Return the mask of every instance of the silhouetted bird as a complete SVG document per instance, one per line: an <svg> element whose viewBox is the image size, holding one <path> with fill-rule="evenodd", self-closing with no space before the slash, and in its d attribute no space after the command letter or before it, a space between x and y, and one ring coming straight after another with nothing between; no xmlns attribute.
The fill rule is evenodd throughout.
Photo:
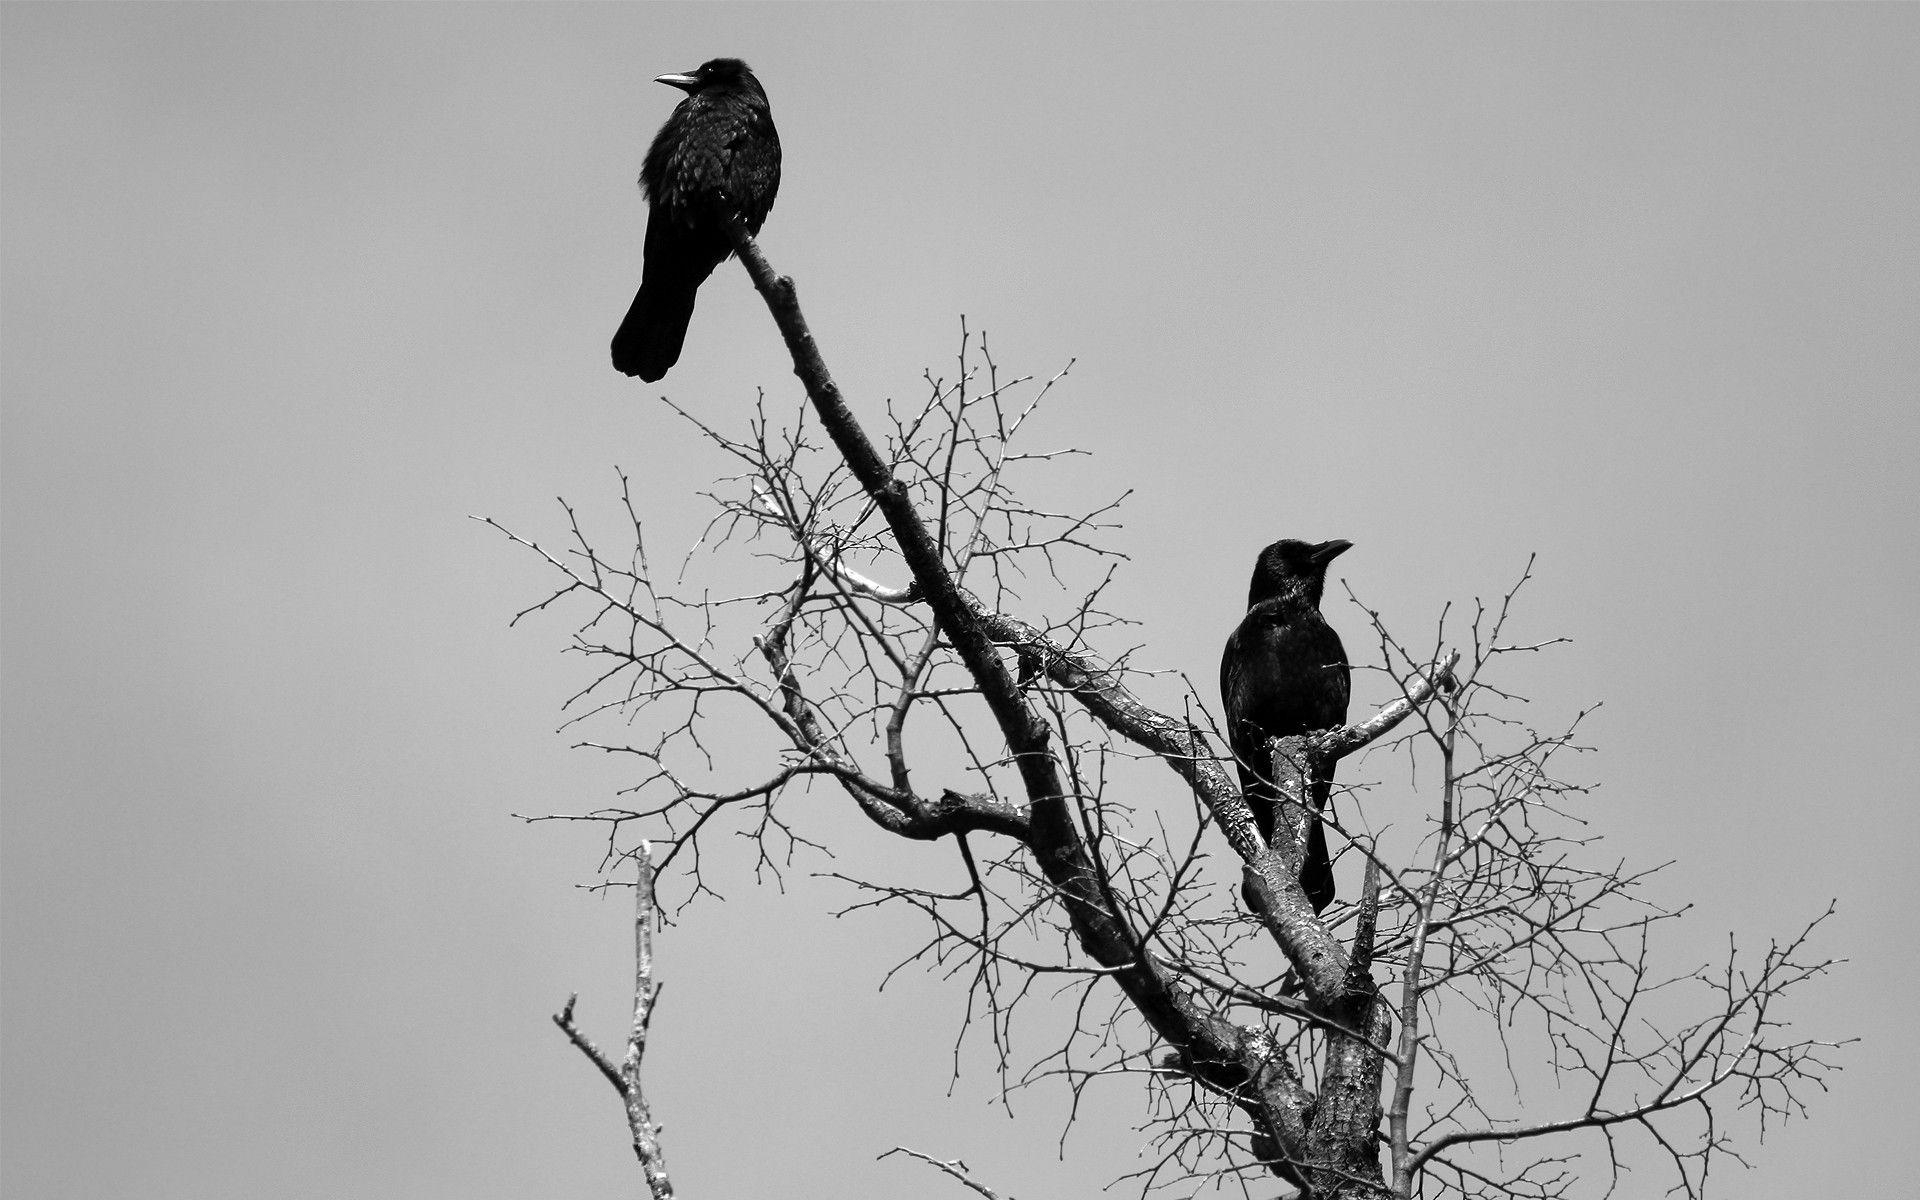
<svg viewBox="0 0 1920 1200"><path fill-rule="evenodd" d="M773 205L780 181L781 152L766 93L747 65L738 59L717 58L686 75L668 74L655 80L689 92L659 130L645 158L639 183L650 203L642 284L610 347L615 368L651 383L663 377L678 359L699 286L732 252L724 221L733 213L743 218L749 231L757 234Z"/></svg>
<svg viewBox="0 0 1920 1200"><path fill-rule="evenodd" d="M1230 745L1238 760L1243 793L1263 838L1271 843L1279 805L1278 793L1268 778L1271 760L1265 739L1298 735L1345 724L1351 686L1349 664L1340 639L1318 611L1328 564L1352 544L1340 539L1315 544L1288 539L1267 546L1257 558L1250 587L1248 612L1227 642L1221 665L1221 690ZM1324 830L1316 816L1311 823L1299 882L1317 913L1333 900L1334 884ZM1314 772L1310 798L1318 814L1330 797L1333 771L1330 766Z"/></svg>

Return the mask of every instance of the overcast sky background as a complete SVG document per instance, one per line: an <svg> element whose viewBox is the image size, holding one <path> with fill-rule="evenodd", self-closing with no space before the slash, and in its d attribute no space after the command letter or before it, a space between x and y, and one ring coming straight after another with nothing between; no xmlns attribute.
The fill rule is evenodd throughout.
<svg viewBox="0 0 1920 1200"><path fill-rule="evenodd" d="M1210 679L1258 546L1278 536L1352 539L1337 573L1402 629L1426 630L1443 602L1499 592L1539 553L1522 631L1574 639L1524 681L1549 714L1596 702L1593 823L1629 861L1679 860L1664 896L1696 905L1680 950L1710 959L1729 928L1760 944L1840 900L1821 947L1854 962L1790 1010L1807 1035L1863 1038L1829 1093L1722 1182L1745 1200L1902 1194L1914 1031L1920 585L1920 7L218 7L6 5L0 12L0 380L4 393L4 1191L16 1198L598 1197L638 1187L615 1099L545 1019L575 989L594 1036L614 1042L628 998L627 907L575 889L595 876L594 834L508 816L604 804L624 777L555 736L559 703L585 680L557 622L506 629L546 580L470 513L557 534L556 494L611 519L624 464L662 547L689 545L710 511L697 491L729 468L655 397L740 432L756 387L795 396L775 333L737 266L707 284L680 366L657 388L612 373L605 347L637 284L644 211L632 178L677 94L649 80L724 53L749 59L773 98L787 169L762 245L791 274L855 411L918 395L922 366L946 367L963 312L1009 367L1043 373L1078 358L1039 439L1093 450L1051 483L1094 504L1131 485L1113 606L1139 619L1137 662ZM785 895L742 884L665 935L650 1084L683 1196L962 1195L926 1167L873 1157L897 1143L968 1162L1003 1193L1088 1198L1134 1164L1137 1094L1110 1088L1059 1151L1060 1097L1032 1093L1008 1117L981 1071L947 1087L960 991L913 975L878 993L884 970L919 943L910 921L829 917L846 893L797 877ZM950 851L893 847L901 869L951 876ZM1328 605L1354 645L1361 614Z"/></svg>

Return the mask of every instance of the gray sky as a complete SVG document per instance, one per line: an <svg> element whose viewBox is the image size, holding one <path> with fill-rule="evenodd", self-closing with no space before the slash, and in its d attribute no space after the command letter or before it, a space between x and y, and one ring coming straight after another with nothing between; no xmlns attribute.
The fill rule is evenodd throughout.
<svg viewBox="0 0 1920 1200"><path fill-rule="evenodd" d="M577 892L598 858L593 834L508 817L602 804L624 777L554 736L558 703L584 680L557 623L504 629L545 580L467 513L557 533L556 494L611 518L617 463L631 470L661 546L688 545L709 513L697 491L726 468L654 396L741 429L756 386L793 396L776 337L736 266L707 284L680 367L651 389L610 371L605 346L637 284L644 213L632 177L676 94L649 79L723 53L748 58L771 93L788 165L762 244L799 282L816 331L856 410L917 395L920 368L950 361L962 312L1011 367L1043 373L1078 358L1044 434L1096 452L1055 477L1062 494L1098 499L1132 485L1115 606L1140 619L1138 661L1209 679L1259 545L1280 535L1351 538L1343 578L1409 633L1447 601L1497 593L1538 552L1525 627L1575 640L1524 681L1550 712L1596 702L1593 822L1631 860L1678 859L1666 896L1695 903L1686 953L1791 930L1838 896L1825 948L1855 961L1791 1012L1809 1034L1865 1038L1811 1117L1755 1148L1739 1196L1894 1195L1908 1183L1883 1124L1910 1107L1915 966L1916 485L1920 419L1920 7L138 7L11 5L0 10L0 384L4 390L4 1185L16 1197L594 1197L637 1186L614 1098L545 1021L573 989L596 1036L613 1039L626 1001L626 906ZM957 1195L925 1168L872 1158L897 1143L967 1160L1003 1191L1089 1198L1133 1163L1138 1102L1123 1086L1099 1096L1058 1157L1059 1097L1026 1094L1009 1119L980 1071L947 1088L959 992L913 976L876 993L884 969L919 943L909 922L828 916L846 894L797 876L784 896L745 882L668 933L651 1080L683 1195ZM882 846L906 869L949 870L950 854ZM1329 605L1352 643L1360 614Z"/></svg>

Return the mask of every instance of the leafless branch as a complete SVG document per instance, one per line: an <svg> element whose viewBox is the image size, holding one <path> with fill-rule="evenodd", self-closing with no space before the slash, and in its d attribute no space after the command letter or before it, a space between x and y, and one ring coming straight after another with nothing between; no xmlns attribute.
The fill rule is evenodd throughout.
<svg viewBox="0 0 1920 1200"><path fill-rule="evenodd" d="M590 1043L574 1023L573 1013L577 996L570 996L562 1011L551 1018L575 1046L582 1051L622 1097L636 1155L652 1200L672 1200L673 1190L659 1138L660 1128L653 1122L641 1081L641 1067L652 1016L660 989L652 980L652 929L655 918L653 891L654 870L650 846L644 841L632 857L636 865L635 965L634 1004L625 1057L618 1068Z"/></svg>
<svg viewBox="0 0 1920 1200"><path fill-rule="evenodd" d="M904 1154L932 1165L957 1180L965 1186L990 1200L1002 1200L1000 1194L981 1184L972 1178L964 1161L958 1159L943 1161L907 1147L896 1147L878 1156L882 1160L894 1154ZM1010 1195L1006 1200L1014 1200Z"/></svg>

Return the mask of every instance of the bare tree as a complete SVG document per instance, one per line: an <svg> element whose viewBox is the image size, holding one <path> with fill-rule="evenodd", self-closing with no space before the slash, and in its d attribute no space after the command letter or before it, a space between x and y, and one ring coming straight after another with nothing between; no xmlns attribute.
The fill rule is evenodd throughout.
<svg viewBox="0 0 1920 1200"><path fill-rule="evenodd" d="M624 738L581 743L634 759L639 774L623 806L557 818L605 823L612 857L643 836L662 845L661 871L692 903L708 891L701 864L721 831L750 833L760 871L781 872L811 840L782 798L818 783L833 787L876 826L903 839L951 841L970 883L958 892L840 875L861 905L907 905L925 916L928 938L907 956L969 988L968 1024L991 1041L1005 1086L1055 1077L1077 1092L1096 1080L1137 1075L1147 1089L1157 1150L1138 1185L1185 1191L1270 1172L1309 1197L1605 1195L1648 1149L1668 1166L1668 1191L1696 1198L1745 1132L1795 1114L1832 1069L1835 1043L1793 1037L1777 1009L1789 990L1835 965L1808 946L1817 918L1790 940L1707 967L1662 971L1653 935L1683 912L1656 903L1641 872L1601 859L1562 763L1580 753L1577 716L1553 733L1534 730L1503 683L1502 664L1553 646L1510 639L1511 612L1532 567L1494 603L1440 616L1431 642L1417 651L1370 609L1379 709L1350 726L1268 744L1284 812L1271 845L1257 833L1204 700L1101 646L1125 623L1102 603L1115 559L1111 501L1070 513L1026 501L1020 485L1065 451L1016 450L1017 437L1060 379L1004 378L982 339L965 331L952 376L927 375L925 403L889 413L878 444L851 415L807 330L791 281L777 276L743 229L735 245L787 343L807 401L786 421L760 406L740 434L687 420L739 466L713 494L719 509L701 554L754 553L777 562L777 585L721 600L655 572L624 476L625 534L610 554L567 506L570 541L555 548L500 528L553 570L553 592L519 615L563 607L577 616L571 646L596 668L569 706L583 726L613 718ZM1356 897L1316 915L1297 882L1312 805L1302 784L1317 762L1365 753L1407 784L1346 787L1326 815L1330 841L1364 882ZM1070 1031L1039 1061L1013 1063L1005 1034L1016 1010L1037 1002L1069 1005ZM751 721L768 739L760 767L711 739ZM638 1062L630 1078L598 1061L633 1110ZM961 1165L912 1152L984 1194ZM1150 687L1176 694L1165 712L1140 699ZM1239 862L1238 878L1220 876L1220 844ZM1168 812L1165 774L1170 769L1184 804Z"/></svg>

